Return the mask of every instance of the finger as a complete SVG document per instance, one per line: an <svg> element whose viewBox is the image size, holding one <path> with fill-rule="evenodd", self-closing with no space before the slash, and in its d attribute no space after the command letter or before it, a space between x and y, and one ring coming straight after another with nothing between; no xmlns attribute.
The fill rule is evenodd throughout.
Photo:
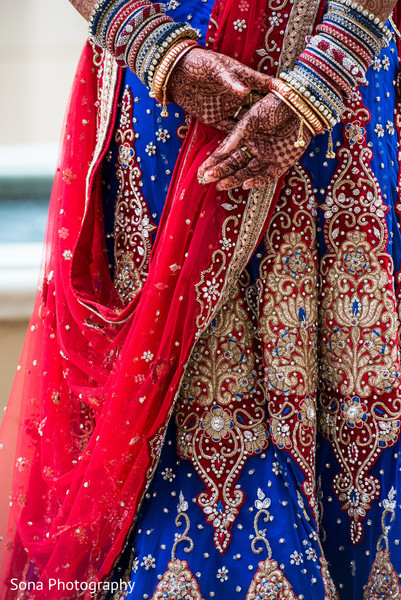
<svg viewBox="0 0 401 600"><path fill-rule="evenodd" d="M253 189L259 189L267 186L273 183L273 182L277 180L271 176L266 175L264 176L258 176L245 181L242 186L244 190Z"/></svg>
<svg viewBox="0 0 401 600"><path fill-rule="evenodd" d="M270 92L270 85L272 77L261 73L237 61L233 61L229 57L223 56L222 59L231 72L235 73L240 81L251 89L260 92L264 95Z"/></svg>
<svg viewBox="0 0 401 600"><path fill-rule="evenodd" d="M227 190L235 188L241 187L245 180L253 179L260 171L261 165L257 159L253 159L248 165L243 168L239 170L234 174L230 176L220 180L217 185L217 189L222 190Z"/></svg>
<svg viewBox="0 0 401 600"><path fill-rule="evenodd" d="M248 179L244 180L242 188L244 189L261 188L275 181L284 174L285 171L275 165L270 165L266 168L264 168L263 172Z"/></svg>
<svg viewBox="0 0 401 600"><path fill-rule="evenodd" d="M223 159L222 155L219 153L219 149L222 145L224 142L223 140L223 143L219 145L215 151L205 160L199 168L198 171L198 177L203 178L205 172L216 165L218 165Z"/></svg>
<svg viewBox="0 0 401 600"><path fill-rule="evenodd" d="M218 181L228 177L243 169L249 163L249 159L242 149L238 149L227 158L204 173L203 177L207 183Z"/></svg>
<svg viewBox="0 0 401 600"><path fill-rule="evenodd" d="M236 123L232 118L227 118L229 119L223 119L217 123L216 122L213 126L217 129L226 133L227 133L231 132L234 127L235 127Z"/></svg>
<svg viewBox="0 0 401 600"><path fill-rule="evenodd" d="M221 82L224 87L229 91L235 93L235 94L241 102L245 102L249 95L251 90L245 85L241 82L235 74L228 70L224 70L221 74Z"/></svg>
<svg viewBox="0 0 401 600"><path fill-rule="evenodd" d="M253 109L250 109L244 117L236 125L231 132L220 145L212 155L217 155L221 158L226 157L242 145L247 143L247 136L245 136L245 132L251 127L252 127L251 122L252 115L250 115Z"/></svg>

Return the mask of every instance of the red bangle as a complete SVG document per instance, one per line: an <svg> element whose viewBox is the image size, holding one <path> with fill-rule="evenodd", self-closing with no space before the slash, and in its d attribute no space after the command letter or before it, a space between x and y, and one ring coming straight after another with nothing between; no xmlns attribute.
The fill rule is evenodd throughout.
<svg viewBox="0 0 401 600"><path fill-rule="evenodd" d="M348 96L350 96L352 92L351 88L345 80L339 75L326 63L317 56L305 49L298 60L306 62L310 68L314 70L318 77L323 78L330 87L332 87L333 82Z"/></svg>
<svg viewBox="0 0 401 600"><path fill-rule="evenodd" d="M129 15L131 13L144 6L150 5L149 4L148 0L132 0L124 5L117 13L113 19L111 24L108 29L106 39L106 46L110 52L114 53L114 46L118 31L124 22L124 21Z"/></svg>

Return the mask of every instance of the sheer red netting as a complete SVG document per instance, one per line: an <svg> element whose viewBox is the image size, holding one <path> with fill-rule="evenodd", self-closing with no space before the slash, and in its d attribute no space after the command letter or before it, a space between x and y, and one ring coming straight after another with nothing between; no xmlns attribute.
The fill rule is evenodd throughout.
<svg viewBox="0 0 401 600"><path fill-rule="evenodd" d="M123 307L111 281L105 247L101 192L101 161L113 131L113 119L108 125L102 152L95 158L96 166L88 178L88 166L93 161L97 137L103 134L98 117L98 87L107 77L89 43L82 54L71 96L51 202L40 285L33 314L1 432L1 520L4 549L1 582L1 598L28 597L11 586L10 579L40 581L44 585L31 594L37 599L75 598L80 592L64 592L61 585L48 590L48 580L88 582L101 580L109 574L127 536L156 463L172 406L189 354L207 319L199 326L199 312L211 315L219 299L218 291L199 302L195 287L211 264L227 214L222 205L227 197L213 186L200 186L196 176L198 167L221 139L216 130L192 123L177 165L152 255L147 282L128 307ZM248 10L249 21L255 26L237 38L232 24L242 16L235 0L217 1L209 31L210 47L250 64L260 37L267 0L254 0ZM237 207L239 222L244 209L244 202ZM115 113L117 97L109 90Z"/></svg>

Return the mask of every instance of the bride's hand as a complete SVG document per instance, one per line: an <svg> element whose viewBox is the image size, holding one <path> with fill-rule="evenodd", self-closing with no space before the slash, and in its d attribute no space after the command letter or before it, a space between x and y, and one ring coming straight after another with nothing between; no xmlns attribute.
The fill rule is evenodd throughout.
<svg viewBox="0 0 401 600"><path fill-rule="evenodd" d="M168 96L189 114L197 118L203 123L227 132L232 130L236 123L233 117L237 114L239 118L243 115L252 104L264 96L269 90L269 83L271 78L256 71L227 56L197 47L187 53L178 63L169 77L168 88Z"/></svg>
<svg viewBox="0 0 401 600"><path fill-rule="evenodd" d="M302 135L304 144L300 146L296 143L298 138L300 124L298 116L284 103L273 94L269 94L251 108L219 147L203 164L199 169L198 176L208 183L218 181L218 189L230 189L242 186L245 189L264 187L285 173L303 154L311 138L309 131L304 125Z"/></svg>

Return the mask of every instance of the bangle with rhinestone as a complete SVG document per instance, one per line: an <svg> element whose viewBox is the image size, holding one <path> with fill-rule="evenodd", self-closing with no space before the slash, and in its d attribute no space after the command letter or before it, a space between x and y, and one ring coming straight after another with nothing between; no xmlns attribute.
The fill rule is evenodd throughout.
<svg viewBox="0 0 401 600"><path fill-rule="evenodd" d="M372 59L372 55L367 47L362 44L362 42L358 42L348 34L344 31L333 25L329 25L328 23L321 23L316 29L317 33L329 35L332 38L334 38L340 41L353 51L354 54L358 54L361 58L364 63L369 67Z"/></svg>
<svg viewBox="0 0 401 600"><path fill-rule="evenodd" d="M351 35L364 42L368 47L370 54L381 51L381 45L377 39L367 30L361 27L361 26L350 19L346 19L343 15L335 11L328 13L324 18L324 23L334 24L341 29L348 32Z"/></svg>
<svg viewBox="0 0 401 600"><path fill-rule="evenodd" d="M156 53L155 54L155 59L158 53L161 57L158 62L162 62L170 49L175 46L178 41L188 39L197 40L198 36L197 32L189 26L182 27L177 30L158 44ZM143 68L143 76L147 86L151 87L155 71L159 65L149 65L149 69L146 70L145 64Z"/></svg>
<svg viewBox="0 0 401 600"><path fill-rule="evenodd" d="M144 42L151 33L157 29L157 28L172 22L172 18L164 14L157 14L150 17L142 24L131 38L126 47L124 57L125 62L132 72L135 72L135 60L138 52Z"/></svg>
<svg viewBox="0 0 401 600"><path fill-rule="evenodd" d="M126 47L124 58L129 68L135 73L135 59L139 50L150 34L158 28L168 23L172 23L173 21L170 16L157 14L150 17L136 30Z"/></svg>
<svg viewBox="0 0 401 600"><path fill-rule="evenodd" d="M127 3L118 13L111 24L107 32L106 39L106 45L109 51L113 53L117 58L117 53L122 54L121 48L128 42L129 38L137 28L143 21L147 17L158 12L156 4L149 6L147 0L134 0Z"/></svg>
<svg viewBox="0 0 401 600"><path fill-rule="evenodd" d="M370 33L363 29L353 22L349 20L345 20L342 16L337 14L338 13L333 12L325 18L324 22L332 23L338 26L357 39L360 40L367 45L372 56L378 55L381 51L382 48L378 41L370 35Z"/></svg>
<svg viewBox="0 0 401 600"><path fill-rule="evenodd" d="M302 54L302 62L306 62L315 72L318 77L323 77L328 85L333 85L333 83L339 87L342 90L346 97L350 97L352 93L352 88L346 85L345 81L334 71L328 66L326 62L322 60L315 55L311 53L306 49Z"/></svg>
<svg viewBox="0 0 401 600"><path fill-rule="evenodd" d="M306 98L318 113L325 117L331 126L338 122L339 118L339 113L334 109L330 103L323 98L320 91L316 89L307 82L293 78L290 74L284 73L280 73L280 79L282 79L299 94Z"/></svg>
<svg viewBox="0 0 401 600"><path fill-rule="evenodd" d="M378 18L364 8L359 4L355 3L351 6L340 0L330 0L329 5L329 11L333 9L337 10L341 10L371 30L376 36L385 38L389 42L392 36L390 29Z"/></svg>
<svg viewBox="0 0 401 600"><path fill-rule="evenodd" d="M127 0L114 0L113 4L105 9L100 16L96 29L96 35L95 37L96 41L101 47L106 48L106 39L108 28L113 19L120 9L120 8L126 4Z"/></svg>
<svg viewBox="0 0 401 600"><path fill-rule="evenodd" d="M161 91L167 75L171 67L182 50L187 47L188 38L185 40L180 41L170 48L168 52L164 57L155 72L152 82L150 93L149 95L154 98L158 96Z"/></svg>
<svg viewBox="0 0 401 600"><path fill-rule="evenodd" d="M173 41L173 37L177 31L181 29L183 24L172 21L164 26L156 29L150 33L150 34L143 43L137 53L137 57L135 63L135 71L137 74L141 73L144 61L149 52L153 47L160 49L162 43L169 37L169 46Z"/></svg>
<svg viewBox="0 0 401 600"><path fill-rule="evenodd" d="M156 48L158 45L158 40L165 37L163 36L174 31L177 26L177 24L171 21L159 26L152 31L150 33L146 38L139 49L136 54L135 63L135 71L139 77L141 72L143 63L149 51L154 47Z"/></svg>
<svg viewBox="0 0 401 600"><path fill-rule="evenodd" d="M338 121L344 109L344 104L335 101L328 94L326 85L323 92L322 88L322 84L321 80L317 83L314 79L312 71L306 75L298 72L294 72L291 78L287 83L290 85L303 95L308 92L310 100L318 110L327 116L328 119L334 119Z"/></svg>
<svg viewBox="0 0 401 600"><path fill-rule="evenodd" d="M354 76L347 67L342 63L347 61L345 60L341 62L338 58L337 61L329 52L325 52L311 45L308 45L307 50L316 56L327 62L328 65L341 76L350 87L354 88L358 85L366 85L366 80L364 76L364 72L359 67ZM299 62L302 62L302 54L301 59ZM352 61L348 61L350 63Z"/></svg>
<svg viewBox="0 0 401 600"><path fill-rule="evenodd" d="M299 81L290 80L290 82L286 82L295 93L302 96L305 101L317 114L321 115L321 119L325 121L332 126L340 120L338 114L331 104L322 96L320 92L305 83L300 85Z"/></svg>
<svg viewBox="0 0 401 600"><path fill-rule="evenodd" d="M310 47L311 46L329 55L335 61L340 62L338 56L345 55L341 63L351 75L353 77L357 80L359 78L365 78L365 74L369 66L371 61L363 62L362 59L349 48L334 38L325 34L319 33L311 39ZM360 71L360 75L356 70L356 69Z"/></svg>
<svg viewBox="0 0 401 600"><path fill-rule="evenodd" d="M366 39L375 53L379 53L385 45L383 43L383 39L376 36L372 30L362 24L355 19L338 11L334 10L329 15L330 19L333 19L342 24L345 29L349 29L353 30L355 34L358 34L365 39Z"/></svg>
<svg viewBox="0 0 401 600"><path fill-rule="evenodd" d="M344 109L342 98L339 94L334 92L334 87L326 85L322 78L318 77L305 65L300 65L298 69L294 69L290 74L289 81L287 78L287 83L299 90L303 88L311 94L317 97L318 101L323 103L329 107L330 111L340 115Z"/></svg>
<svg viewBox="0 0 401 600"><path fill-rule="evenodd" d="M148 79L150 74L153 74L154 69L153 60L155 60L157 66L161 61L166 51L160 49L160 47L158 43L160 39L165 39L171 35L176 31L176 28L168 28L155 32L155 36L148 38L142 49L141 54L138 54L135 64L136 72L140 79L149 87Z"/></svg>
<svg viewBox="0 0 401 600"><path fill-rule="evenodd" d="M89 33L91 37L96 37L97 25L100 19L109 5L110 5L116 0L103 0L95 4L89 18Z"/></svg>

